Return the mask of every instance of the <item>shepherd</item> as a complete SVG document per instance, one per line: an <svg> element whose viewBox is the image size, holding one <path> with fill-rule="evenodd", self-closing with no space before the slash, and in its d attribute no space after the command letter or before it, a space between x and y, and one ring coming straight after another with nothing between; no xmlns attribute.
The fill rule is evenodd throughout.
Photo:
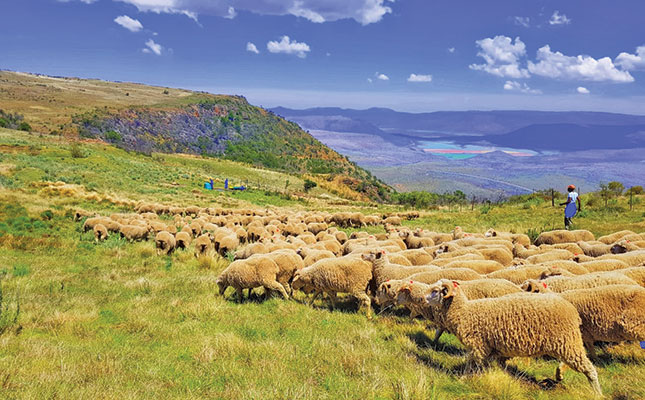
<svg viewBox="0 0 645 400"><path fill-rule="evenodd" d="M581 203L578 194L575 190L576 189L575 185L569 185L567 189L568 193L567 201L559 205L566 205L564 212L564 217L565 229L569 230L571 223L571 219L576 215L578 211L581 211Z"/></svg>

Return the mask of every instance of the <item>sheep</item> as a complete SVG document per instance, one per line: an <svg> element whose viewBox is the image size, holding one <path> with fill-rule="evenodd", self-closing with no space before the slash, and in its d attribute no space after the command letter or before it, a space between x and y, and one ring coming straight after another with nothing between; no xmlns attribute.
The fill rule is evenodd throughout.
<svg viewBox="0 0 645 400"><path fill-rule="evenodd" d="M231 252L234 252L237 247L239 247L240 242L237 236L233 233L227 235L218 237L217 240L214 244L216 250L220 256L225 257Z"/></svg>
<svg viewBox="0 0 645 400"><path fill-rule="evenodd" d="M603 255L612 253L613 254L612 250L613 246L608 244L590 244L586 242L581 241L577 242L577 243L585 255L592 257L598 257ZM616 247L617 250L620 247Z"/></svg>
<svg viewBox="0 0 645 400"><path fill-rule="evenodd" d="M608 259L606 260L595 260L591 261L581 262L578 264L591 272L596 272L611 271L630 267L624 262L619 260L612 260Z"/></svg>
<svg viewBox="0 0 645 400"><path fill-rule="evenodd" d="M432 256L422 249L411 249L405 250L400 252L399 254L407 258L411 265L424 265L429 264L433 261L433 256Z"/></svg>
<svg viewBox="0 0 645 400"><path fill-rule="evenodd" d="M195 239L195 247L194 251L195 257L199 257L205 255L210 251L213 246L211 236L207 233L201 235Z"/></svg>
<svg viewBox="0 0 645 400"><path fill-rule="evenodd" d="M279 272L276 279L279 281L289 294L293 293L290 284L293 279L295 272L304 268L305 267L303 259L294 251L289 249L284 249L261 255L256 255L251 257L256 257L263 256L273 260L279 266Z"/></svg>
<svg viewBox="0 0 645 400"><path fill-rule="evenodd" d="M635 232L628 230L623 230L607 235L603 236L599 238L598 237L598 241L603 243L606 244L612 244L620 240L624 237L628 235L632 235L636 233Z"/></svg>
<svg viewBox="0 0 645 400"><path fill-rule="evenodd" d="M495 229L491 228L483 235L486 237L499 238L509 240L514 244L519 244L527 247L531 244L530 239L527 234L518 234L501 232L497 232Z"/></svg>
<svg viewBox="0 0 645 400"><path fill-rule="evenodd" d="M84 218L87 217L93 217L97 215L96 213L91 212L80 209L77 209L74 213L74 221L79 221Z"/></svg>
<svg viewBox="0 0 645 400"><path fill-rule="evenodd" d="M394 265L389 262L389 257L383 250L372 250L361 255L362 259L370 264L372 269L373 280L370 284L370 288L373 294L384 281L392 279L401 279L420 272L430 272L439 271L438 267L429 265L421 266L407 266Z"/></svg>
<svg viewBox="0 0 645 400"><path fill-rule="evenodd" d="M636 251L631 251L626 253L618 254L608 254L597 258L599 259L613 259L622 261L626 263L631 267L637 266L645 262L645 250L640 250Z"/></svg>
<svg viewBox="0 0 645 400"><path fill-rule="evenodd" d="M580 241L591 241L595 240L595 239L592 233L586 230L575 230L571 231L565 230L552 230L554 231L543 232L537 237L535 241L535 245L547 244L568 243L576 243Z"/></svg>
<svg viewBox="0 0 645 400"><path fill-rule="evenodd" d="M193 237L197 237L197 236L201 235L202 231L202 226L199 222L195 221L193 221L189 226L192 232Z"/></svg>
<svg viewBox="0 0 645 400"><path fill-rule="evenodd" d="M399 235L404 241L408 249L418 249L424 247L429 247L434 246L434 242L431 238L427 237L418 237L409 232L410 231L399 232Z"/></svg>
<svg viewBox="0 0 645 400"><path fill-rule="evenodd" d="M456 335L461 342L469 351L469 363L482 364L487 361L487 357L493 356L502 363L510 357L524 357L548 355L559 360L560 364L556 372L556 381L562 381L562 368L564 364L585 375L596 393L602 395L597 372L585 352L580 329L581 320L574 306L557 295L549 294L538 296L521 293L512 294L497 298L469 300L456 282L444 279L434 284L426 298L428 305L435 308L443 317L447 328Z"/></svg>
<svg viewBox="0 0 645 400"><path fill-rule="evenodd" d="M276 291L280 293L284 299L288 299L289 297L285 289L281 283L277 281L277 277L280 271L276 262L262 255L257 255L244 260L237 260L231 263L218 277L216 281L219 289L219 293L223 296L227 288L231 285L236 291L237 297L240 302L243 300L243 289L249 289L249 295L251 290L257 287L264 287L267 292Z"/></svg>
<svg viewBox="0 0 645 400"><path fill-rule="evenodd" d="M100 223L95 225L94 224L93 230L95 241L97 242L108 239L109 234L108 236L108 231L106 227L102 224Z"/></svg>
<svg viewBox="0 0 645 400"><path fill-rule="evenodd" d="M175 250L176 246L176 239L173 235L166 231L162 231L157 233L155 239L155 246L157 249L157 253L158 255L162 254L169 255Z"/></svg>
<svg viewBox="0 0 645 400"><path fill-rule="evenodd" d="M553 250L547 252L530 256L526 260L531 264L537 264L551 261L564 260L568 260L573 254L567 250L557 249Z"/></svg>
<svg viewBox="0 0 645 400"><path fill-rule="evenodd" d="M619 273L626 276L631 279L632 279L638 284L643 287L645 287L645 265L638 267L633 267L617 270L613 272Z"/></svg>
<svg viewBox="0 0 645 400"><path fill-rule="evenodd" d="M125 238L130 241L147 240L149 234L149 230L143 227L132 225L123 225L120 229L120 233L121 237Z"/></svg>
<svg viewBox="0 0 645 400"><path fill-rule="evenodd" d="M618 343L624 341L636 341L645 340L645 294L645 288L634 285L611 285L584 289L580 289L561 292L559 295L573 305L577 310L582 320L581 330L583 341L592 359L596 358L594 342L598 341ZM550 292L548 284L536 285L530 283L522 288L529 292L546 293Z"/></svg>
<svg viewBox="0 0 645 400"><path fill-rule="evenodd" d="M478 250L483 257L488 260L496 261L505 266L510 266L513 260L513 255L510 251L505 248L501 247L491 247L489 248L483 248Z"/></svg>
<svg viewBox="0 0 645 400"><path fill-rule="evenodd" d="M302 247L297 250L297 254L303 258L304 266L307 267L322 259L327 258L336 258L335 254L330 251L326 250L311 249L311 248Z"/></svg>
<svg viewBox="0 0 645 400"><path fill-rule="evenodd" d="M534 287L543 283L547 285L552 292L560 293L569 290L592 288L597 286L614 285L637 285L637 282L622 274L614 272L605 272L601 273L592 273L580 276L571 277L553 276L540 281L529 279L522 284L522 288L533 285Z"/></svg>
<svg viewBox="0 0 645 400"><path fill-rule="evenodd" d="M528 279L542 279L547 276L554 276L558 275L567 276L576 276L567 270L553 267L548 268L543 265L530 265L532 266L527 266L515 268L507 268L487 274L486 277L492 279L503 279L518 285L520 285Z"/></svg>
<svg viewBox="0 0 645 400"><path fill-rule="evenodd" d="M459 261L480 260L484 260L484 258L481 254L477 253L478 254L466 254L454 257L450 257L436 258L432 261L432 264L441 267L443 267L453 262Z"/></svg>
<svg viewBox="0 0 645 400"><path fill-rule="evenodd" d="M488 274L502 269L505 267L497 261L489 260L461 260L459 261L454 261L445 265L441 268L466 268L471 269L475 271L480 274Z"/></svg>
<svg viewBox="0 0 645 400"><path fill-rule="evenodd" d="M235 259L245 259L250 257L255 254L264 254L270 252L266 244L262 242L256 242L251 244L250 244L235 253Z"/></svg>
<svg viewBox="0 0 645 400"><path fill-rule="evenodd" d="M400 217L396 216L390 216L382 220L383 225L390 224L388 225L400 226L402 223L402 221Z"/></svg>
<svg viewBox="0 0 645 400"><path fill-rule="evenodd" d="M186 232L181 231L183 232L179 232L175 235L176 243L176 248L179 249L185 250L190 244L192 240L191 236Z"/></svg>
<svg viewBox="0 0 645 400"><path fill-rule="evenodd" d="M448 269L440 269L436 271L422 272L407 276L406 279L429 284L433 283L440 279L452 279L462 281L467 281L479 279L483 279L485 277L468 268L452 268Z"/></svg>
<svg viewBox="0 0 645 400"><path fill-rule="evenodd" d="M620 240L611 246L610 251L613 254L620 254L625 253L629 251L635 251L643 249L643 245L645 245L645 242L643 241L632 242L628 240Z"/></svg>
<svg viewBox="0 0 645 400"><path fill-rule="evenodd" d="M372 279L372 268L370 264L356 257L348 256L337 258L320 260L310 266L297 271L292 282L292 288L295 290L300 290L308 294L313 292L315 294L310 301L311 305L322 292L326 293L330 296L333 308L335 306L336 292L348 293L359 300L361 309L365 306L367 317L371 319L370 299L366 292L369 284Z"/></svg>

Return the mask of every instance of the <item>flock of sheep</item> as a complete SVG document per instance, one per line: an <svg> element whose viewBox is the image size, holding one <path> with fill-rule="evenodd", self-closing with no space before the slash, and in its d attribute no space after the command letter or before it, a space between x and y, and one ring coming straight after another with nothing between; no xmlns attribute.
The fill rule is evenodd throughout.
<svg viewBox="0 0 645 400"><path fill-rule="evenodd" d="M587 355L595 359L594 342L619 342L645 340L645 233L622 231L596 239L591 232L583 230L543 232L532 245L528 235L499 232L491 228L486 234L468 233L457 227L450 234L402 227L402 220L418 218L418 212L379 216L366 216L361 213L288 212L278 213L262 210L238 210L194 207L180 208L140 203L135 214L113 214L108 217L92 216L84 221L84 231L93 230L97 240L103 240L112 232L131 240L146 240L153 237L159 254L168 254L178 249L186 249L193 243L196 257L214 252L235 259L217 278L220 295L233 286L240 301L257 287L264 287L266 295L278 294L287 300L296 289L311 296L310 303L324 293L334 307L337 293L346 293L356 298L370 318L372 304L384 309L401 305L410 310L410 317L422 316L436 329L435 342L445 330L455 335L469 351L469 366L479 366L495 361L503 363L507 358L549 356L560 360L555 381L561 381L564 365L586 375L596 393L601 393L596 370ZM384 233L374 234L358 231L348 235L337 227L359 227L382 224ZM88 216L87 212L77 211L77 220ZM171 216L172 220L159 218L163 213Z"/></svg>

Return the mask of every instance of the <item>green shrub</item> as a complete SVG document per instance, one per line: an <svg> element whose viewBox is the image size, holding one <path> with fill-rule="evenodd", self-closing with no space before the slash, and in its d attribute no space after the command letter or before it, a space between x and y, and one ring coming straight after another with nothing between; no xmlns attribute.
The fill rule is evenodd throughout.
<svg viewBox="0 0 645 400"><path fill-rule="evenodd" d="M304 184L304 188L305 192L307 192L317 186L317 183L311 180L307 179L305 179Z"/></svg>
<svg viewBox="0 0 645 400"><path fill-rule="evenodd" d="M18 129L21 131L31 132L32 128L31 127L28 123L23 121L19 124Z"/></svg>
<svg viewBox="0 0 645 400"><path fill-rule="evenodd" d="M70 153L72 158L85 158L86 154L78 143L73 143L70 147Z"/></svg>
<svg viewBox="0 0 645 400"><path fill-rule="evenodd" d="M7 119L0 117L0 127L5 128L9 127L9 121Z"/></svg>
<svg viewBox="0 0 645 400"><path fill-rule="evenodd" d="M53 212L50 210L44 210L40 215L41 219L46 220L51 220L53 217Z"/></svg>
<svg viewBox="0 0 645 400"><path fill-rule="evenodd" d="M106 140L113 142L118 142L122 141L122 136L117 132L113 130L110 130L105 133Z"/></svg>

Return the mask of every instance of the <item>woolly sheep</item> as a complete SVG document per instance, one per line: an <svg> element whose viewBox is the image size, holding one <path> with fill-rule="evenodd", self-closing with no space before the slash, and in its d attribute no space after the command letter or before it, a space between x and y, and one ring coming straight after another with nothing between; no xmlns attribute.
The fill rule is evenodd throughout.
<svg viewBox="0 0 645 400"><path fill-rule="evenodd" d="M411 265L424 265L432 263L433 257L422 249L410 249L406 250L400 252L399 254L407 258Z"/></svg>
<svg viewBox="0 0 645 400"><path fill-rule="evenodd" d="M438 267L429 265L423 266L404 266L391 264L389 261L389 257L383 250L373 250L366 253L362 254L361 258L370 264L372 269L373 280L369 287L374 294L378 287L387 280L396 279L402 279L414 274L421 272L430 272L439 271Z"/></svg>
<svg viewBox="0 0 645 400"><path fill-rule="evenodd" d="M596 272L611 271L630 267L624 262L619 260L597 260L582 262L578 264L591 272Z"/></svg>
<svg viewBox="0 0 645 400"><path fill-rule="evenodd" d="M582 320L581 330L584 343L592 358L595 358L594 342L598 341L607 342L638 341L645 340L645 312L645 288L635 285L611 285L591 288L566 291L558 294L573 305L577 310ZM548 284L536 285L530 283L522 288L529 292L546 293L550 292Z"/></svg>
<svg viewBox="0 0 645 400"><path fill-rule="evenodd" d="M580 241L581 242L576 242L585 255L592 257L598 257L603 255L612 253L612 245L604 244L591 244L586 242Z"/></svg>
<svg viewBox="0 0 645 400"><path fill-rule="evenodd" d="M600 257L597 259L612 259L619 260L624 262L630 266L637 266L645 262L645 250L640 250L636 251L631 251L626 253L620 254L608 254Z"/></svg>
<svg viewBox="0 0 645 400"><path fill-rule="evenodd" d="M531 244L530 238L525 234L518 234L502 232L499 232L492 228L483 235L486 237L499 238L509 240L514 244L520 244L526 247Z"/></svg>
<svg viewBox="0 0 645 400"><path fill-rule="evenodd" d="M243 301L243 289L249 289L249 294L252 289L259 287L264 287L267 292L277 291L287 300L289 297L284 287L277 281L277 277L280 271L278 265L272 260L262 255L258 255L244 260L237 260L231 263L218 277L216 281L219 289L219 293L223 296L227 287L231 286L235 289L239 301Z"/></svg>
<svg viewBox="0 0 645 400"><path fill-rule="evenodd" d="M444 267L449 264L453 262L459 261L480 260L484 260L484 258L481 254L477 253L471 253L453 257L438 257L433 260L432 264L440 267Z"/></svg>
<svg viewBox="0 0 645 400"><path fill-rule="evenodd" d="M534 287L543 283L547 285L550 290L557 293L560 293L568 290L583 289L609 285L638 285L635 281L622 274L614 272L604 272L600 273L592 273L584 275L572 277L552 276L540 281L534 280L527 280L522 284L522 288L532 285Z"/></svg>
<svg viewBox="0 0 645 400"><path fill-rule="evenodd" d="M613 254L620 254L625 253L629 251L635 251L643 249L644 245L645 245L645 241L632 242L628 240L621 240L611 246L609 251Z"/></svg>
<svg viewBox="0 0 645 400"><path fill-rule="evenodd" d="M207 254L211 250L213 246L211 236L207 233L201 235L195 239L195 248L194 252L196 257L202 256Z"/></svg>
<svg viewBox="0 0 645 400"><path fill-rule="evenodd" d="M595 239L592 233L586 230L575 230L571 231L565 230L552 230L554 231L542 232L536 239L534 244L538 246L542 244L551 244L572 242L576 243L580 241L591 241L595 240Z"/></svg>
<svg viewBox="0 0 645 400"><path fill-rule="evenodd" d="M120 235L130 241L134 241L145 240L147 239L149 234L149 230L143 227L131 225L125 225L120 227Z"/></svg>
<svg viewBox="0 0 645 400"><path fill-rule="evenodd" d="M598 237L598 241L603 243L606 244L612 244L618 241L624 237L626 236L635 234L635 232L628 230L624 230L616 232L615 232L611 234L603 236L599 238Z"/></svg>
<svg viewBox="0 0 645 400"><path fill-rule="evenodd" d="M437 280L444 279L450 279L462 281L467 281L479 279L483 279L485 277L468 268L452 268L448 269L440 269L436 271L416 273L405 278L407 279L424 283L429 284L435 283Z"/></svg>
<svg viewBox="0 0 645 400"><path fill-rule="evenodd" d="M255 254L264 254L270 252L266 244L262 242L256 242L248 245L242 249L237 251L235 255L235 259L245 259L250 257Z"/></svg>
<svg viewBox="0 0 645 400"><path fill-rule="evenodd" d="M525 259L531 264L537 264L552 261L563 260L567 260L571 258L573 254L567 250L561 250L556 249L543 253L534 255Z"/></svg>
<svg viewBox="0 0 645 400"><path fill-rule="evenodd" d="M314 293L312 298L310 304L323 292L329 295L334 306L337 293L348 293L359 300L361 307L365 307L368 318L371 318L370 303L370 299L366 292L368 285L372 279L372 268L370 264L356 257L348 256L330 259L323 259L306 268L296 271L292 284L293 290L301 290L307 294Z"/></svg>
<svg viewBox="0 0 645 400"><path fill-rule="evenodd" d="M167 255L171 254L176 248L176 239L173 235L166 231L162 231L157 233L155 237L155 246L157 250L158 255L162 254Z"/></svg>
<svg viewBox="0 0 645 400"><path fill-rule="evenodd" d="M185 250L190 244L192 240L191 236L186 232L181 231L183 232L179 232L175 235L176 243L176 247L179 249Z"/></svg>
<svg viewBox="0 0 645 400"><path fill-rule="evenodd" d="M303 259L294 251L289 249L285 249L261 255L256 255L251 257L259 257L261 256L266 257L274 261L279 266L279 272L276 279L278 280L290 295L292 291L290 285L293 279L295 272L304 268L305 267Z"/></svg>
<svg viewBox="0 0 645 400"><path fill-rule="evenodd" d="M487 274L487 277L493 279L503 279L513 283L513 284L520 285L528 279L540 279L546 276L555 276L559 275L568 276L576 276L565 269L548 268L543 265L529 265L531 266L526 266L514 268L507 268Z"/></svg>
<svg viewBox="0 0 645 400"><path fill-rule="evenodd" d="M505 267L497 261L489 260L461 260L459 261L454 261L444 266L443 268L466 268L471 269L482 275L487 274L503 269Z"/></svg>
<svg viewBox="0 0 645 400"><path fill-rule="evenodd" d="M94 225L93 230L95 241L98 242L107 239L108 235L108 231L106 227L104 225L99 223L99 224Z"/></svg>
<svg viewBox="0 0 645 400"><path fill-rule="evenodd" d="M420 248L434 246L434 242L431 238L425 237L418 237L414 235L411 232L407 231L405 232L400 232L399 235L404 241L406 245L407 249L418 249Z"/></svg>
<svg viewBox="0 0 645 400"><path fill-rule="evenodd" d="M336 258L335 254L327 250L312 249L304 247L297 250L297 254L303 258L304 266L307 267L322 259L329 258Z"/></svg>
<svg viewBox="0 0 645 400"><path fill-rule="evenodd" d="M645 287L645 266L638 267L632 267L613 271L624 275L638 283L641 287Z"/></svg>
<svg viewBox="0 0 645 400"><path fill-rule="evenodd" d="M391 216L386 218L381 222L385 225L386 224L388 224L398 226L402 225L402 221L400 217L396 216Z"/></svg>
<svg viewBox="0 0 645 400"><path fill-rule="evenodd" d="M566 364L585 375L596 393L601 394L597 372L585 353L580 328L581 320L573 305L556 295L546 294L539 296L521 293L512 294L497 298L469 300L456 282L442 280L434 284L426 299L429 305L436 308L443 316L447 327L462 343L469 351L469 361L478 364L484 364L491 355L502 363L507 359L513 357L525 357L549 355L560 361L555 380L562 380L562 365Z"/></svg>

